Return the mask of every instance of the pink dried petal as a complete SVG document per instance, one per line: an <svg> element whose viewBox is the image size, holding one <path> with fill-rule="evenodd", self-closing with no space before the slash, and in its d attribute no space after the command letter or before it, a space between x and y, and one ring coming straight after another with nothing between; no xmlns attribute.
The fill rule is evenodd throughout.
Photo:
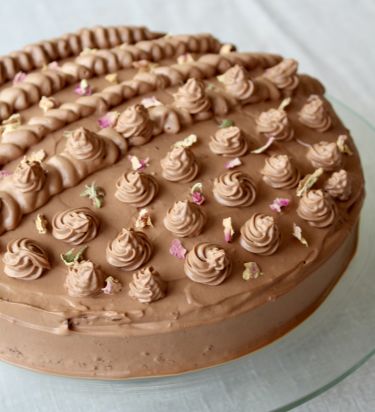
<svg viewBox="0 0 375 412"><path fill-rule="evenodd" d="M183 246L180 240L176 239L174 239L171 244L169 251L171 255L177 258L182 260L185 259L185 258L187 251Z"/></svg>
<svg viewBox="0 0 375 412"><path fill-rule="evenodd" d="M205 202L205 198L204 196L201 192L196 191L192 193L192 200L195 204L199 205L201 205Z"/></svg>
<svg viewBox="0 0 375 412"><path fill-rule="evenodd" d="M19 72L14 76L13 80L13 84L16 84L21 83L26 79L27 75L25 72L19 71L21 72Z"/></svg>
<svg viewBox="0 0 375 412"><path fill-rule="evenodd" d="M157 107L155 106L160 106L163 104L154 96L150 96L152 97L147 97L141 100L141 104L146 108Z"/></svg>
<svg viewBox="0 0 375 412"><path fill-rule="evenodd" d="M148 157L144 159L140 159L136 156L132 155L129 155L128 157L131 163L132 167L133 170L137 171L141 171L145 169L149 164L150 158Z"/></svg>
<svg viewBox="0 0 375 412"><path fill-rule="evenodd" d="M8 171L3 169L4 170L0 170L0 179L7 177L13 174L11 173L13 172Z"/></svg>
<svg viewBox="0 0 375 412"><path fill-rule="evenodd" d="M75 93L81 96L91 96L93 92L92 87L88 84L87 80L83 79L74 89Z"/></svg>
<svg viewBox="0 0 375 412"><path fill-rule="evenodd" d="M59 65L57 61L53 61L48 64L48 68L52 70L57 70L59 67Z"/></svg>
<svg viewBox="0 0 375 412"><path fill-rule="evenodd" d="M224 238L227 243L230 243L233 239L233 237L235 233L233 228L232 221L231 217L227 217L229 218L224 218L222 222L224 229Z"/></svg>
<svg viewBox="0 0 375 412"><path fill-rule="evenodd" d="M98 119L98 124L100 128L110 128L114 126L118 117L118 113L116 112L109 112L105 114L105 115Z"/></svg>
<svg viewBox="0 0 375 412"><path fill-rule="evenodd" d="M287 207L290 203L290 199L284 198L276 198L270 206L270 207L272 211L280 213L282 210L282 208Z"/></svg>
<svg viewBox="0 0 375 412"><path fill-rule="evenodd" d="M231 169L238 166L242 165L242 163L241 159L237 157L225 163L224 167L227 169Z"/></svg>

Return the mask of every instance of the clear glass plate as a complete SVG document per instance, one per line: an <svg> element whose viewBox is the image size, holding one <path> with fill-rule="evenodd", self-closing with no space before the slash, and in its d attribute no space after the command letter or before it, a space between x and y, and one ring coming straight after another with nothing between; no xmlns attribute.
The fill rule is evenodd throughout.
<svg viewBox="0 0 375 412"><path fill-rule="evenodd" d="M351 130L361 153L367 184L367 195L362 216L358 251L345 274L329 296L316 312L294 330L272 344L252 354L217 367L174 377L157 378L119 382L94 381L71 379L39 374L0 363L0 401L2 411L25 411L31 412L76 411L105 412L130 411L135 412L154 411L211 411L220 412L249 410L254 411L287 410L321 393L338 382L357 368L375 352L375 279L374 275L375 259L373 248L375 241L375 224L371 214L375 204L375 165L372 157L375 152L375 128L359 115L343 104L331 98L338 113Z"/></svg>

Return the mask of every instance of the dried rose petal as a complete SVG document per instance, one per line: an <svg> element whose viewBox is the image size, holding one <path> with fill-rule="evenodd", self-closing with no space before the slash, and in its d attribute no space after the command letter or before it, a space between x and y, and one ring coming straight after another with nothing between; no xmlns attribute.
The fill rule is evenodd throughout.
<svg viewBox="0 0 375 412"><path fill-rule="evenodd" d="M180 240L176 239L174 239L171 244L169 251L171 255L177 258L182 260L185 259L185 258L187 251L183 246Z"/></svg>
<svg viewBox="0 0 375 412"><path fill-rule="evenodd" d="M192 134L180 141L178 141L172 146L179 148L181 147L186 148L190 147L198 141L198 139L197 135L193 134Z"/></svg>
<svg viewBox="0 0 375 412"><path fill-rule="evenodd" d="M108 276L105 280L106 283L104 288L101 289L104 294L112 295L113 294L120 292L122 288L122 286L121 282L117 279L111 276Z"/></svg>
<svg viewBox="0 0 375 412"><path fill-rule="evenodd" d="M252 154L259 154L263 153L272 145L275 140L273 137L272 137L267 140L266 144L256 149L251 151Z"/></svg>
<svg viewBox="0 0 375 412"><path fill-rule="evenodd" d="M296 193L298 197L301 197L313 187L318 180L320 176L324 173L324 169L320 168L318 169L317 169L311 174L306 175L299 183L297 189Z"/></svg>
<svg viewBox="0 0 375 412"><path fill-rule="evenodd" d="M105 115L98 119L98 124L100 128L110 128L114 126L120 114L119 112L113 111L105 114Z"/></svg>
<svg viewBox="0 0 375 412"><path fill-rule="evenodd" d="M203 194L203 187L202 183L198 182L199 183L196 183L192 186L191 191L192 200L195 204L200 205L201 205L205 202L205 198Z"/></svg>
<svg viewBox="0 0 375 412"><path fill-rule="evenodd" d="M293 231L292 235L300 241L303 245L307 247L309 246L307 240L303 237L302 232L302 230L300 226L299 226L295 223L293 223Z"/></svg>
<svg viewBox="0 0 375 412"><path fill-rule="evenodd" d="M21 83L26 79L27 75L25 72L19 71L21 72L19 72L14 76L13 80L13 84L17 84Z"/></svg>
<svg viewBox="0 0 375 412"><path fill-rule="evenodd" d="M139 214L135 223L135 227L139 229L142 229L147 227L151 227L153 226L150 214L148 210L149 209L144 208L139 211Z"/></svg>
<svg viewBox="0 0 375 412"><path fill-rule="evenodd" d="M255 262L247 262L245 263L244 264L245 269L243 272L243 276L242 274L243 279L247 281L251 279L256 279L261 276L263 276L263 271L262 273L257 263Z"/></svg>
<svg viewBox="0 0 375 412"><path fill-rule="evenodd" d="M128 157L131 163L132 169L135 171L140 171L145 169L149 164L150 158L140 159L138 157L133 155L129 155Z"/></svg>
<svg viewBox="0 0 375 412"><path fill-rule="evenodd" d="M222 222L224 229L224 236L225 242L230 243L232 240L235 233L234 229L233 228L232 221L231 217L227 217L229 218L224 218Z"/></svg>
<svg viewBox="0 0 375 412"><path fill-rule="evenodd" d="M336 142L338 148L341 153L349 155L353 155L353 153L349 146L347 142L348 140L348 136L346 135L340 135L337 140L337 144Z"/></svg>
<svg viewBox="0 0 375 412"><path fill-rule="evenodd" d="M177 57L177 64L181 64L192 63L195 61L193 57L190 53L185 53L187 54L183 54Z"/></svg>
<svg viewBox="0 0 375 412"><path fill-rule="evenodd" d="M290 203L290 199L286 198L275 198L274 200L270 206L271 210L272 210L279 213L281 212L283 207L287 207Z"/></svg>
<svg viewBox="0 0 375 412"><path fill-rule="evenodd" d="M141 106L142 104L145 108L149 108L164 105L154 96L150 96L152 97L147 97L141 100Z"/></svg>
<svg viewBox="0 0 375 412"><path fill-rule="evenodd" d="M92 88L91 87L86 79L82 79L80 83L74 88L75 93L81 96L91 96L93 92Z"/></svg>
<svg viewBox="0 0 375 412"><path fill-rule="evenodd" d="M225 163L224 167L227 169L231 169L236 167L242 165L242 163L241 159L237 157Z"/></svg>

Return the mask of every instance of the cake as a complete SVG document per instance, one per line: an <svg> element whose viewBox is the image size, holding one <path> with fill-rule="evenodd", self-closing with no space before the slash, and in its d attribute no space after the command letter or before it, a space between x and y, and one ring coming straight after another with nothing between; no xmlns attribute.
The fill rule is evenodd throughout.
<svg viewBox="0 0 375 412"><path fill-rule="evenodd" d="M318 80L298 72L298 62L275 54L238 52L233 45L221 42L210 34L167 35L139 27L96 27L32 45L0 58L0 239L0 359L31 369L70 376L117 379L177 374L222 363L259 349L294 328L317 308L339 279L355 253L359 218L364 196L364 181L359 156L351 135L324 96L324 88Z"/></svg>

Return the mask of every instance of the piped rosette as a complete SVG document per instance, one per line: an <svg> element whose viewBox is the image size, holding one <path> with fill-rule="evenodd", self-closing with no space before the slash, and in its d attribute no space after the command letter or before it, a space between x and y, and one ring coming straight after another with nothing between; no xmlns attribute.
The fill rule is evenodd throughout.
<svg viewBox="0 0 375 412"><path fill-rule="evenodd" d="M338 148L336 142L330 142L322 141L311 146L308 151L306 157L315 168L322 168L326 171L332 171L340 167L342 163L342 155Z"/></svg>
<svg viewBox="0 0 375 412"><path fill-rule="evenodd" d="M129 296L134 299L139 301L141 303L146 304L154 302L161 299L165 296L166 288L166 283L162 279L159 273L151 266L149 266L144 268L133 274L133 278L129 285Z"/></svg>
<svg viewBox="0 0 375 412"><path fill-rule="evenodd" d="M283 59L280 63L270 68L266 69L263 76L274 84L276 87L284 92L284 94L289 95L296 89L299 83L299 78L297 74L298 66L298 62L293 59Z"/></svg>
<svg viewBox="0 0 375 412"><path fill-rule="evenodd" d="M302 197L299 202L297 210L297 214L303 219L308 222L311 226L319 228L325 228L332 225L336 218L336 206L329 195L324 193L322 190L318 189L319 190L311 190L306 192Z"/></svg>
<svg viewBox="0 0 375 412"><path fill-rule="evenodd" d="M286 111L280 108L272 108L267 111L261 113L256 121L257 131L261 134L268 138L272 138L276 140L284 141L288 141L292 139L294 135L294 131L288 119Z"/></svg>
<svg viewBox="0 0 375 412"><path fill-rule="evenodd" d="M261 173L263 177L263 181L269 186L276 189L290 189L296 187L300 179L300 174L287 155L280 154L276 154L270 156L265 159L265 163L260 173Z"/></svg>
<svg viewBox="0 0 375 412"><path fill-rule="evenodd" d="M89 260L84 260L75 262L74 264L68 267L68 271L64 285L69 296L76 297L83 297L94 296L100 293L104 283L103 278L104 277L99 267Z"/></svg>
<svg viewBox="0 0 375 412"><path fill-rule="evenodd" d="M189 148L179 147L173 147L171 151L160 161L162 169L162 175L166 180L174 182L191 182L197 176L198 172L198 165L196 161L195 157L193 153Z"/></svg>
<svg viewBox="0 0 375 412"><path fill-rule="evenodd" d="M43 187L45 183L46 179L46 174L40 162L36 161L31 161L24 159L19 163L14 172L12 176L14 185L17 190L23 193L36 192L40 191Z"/></svg>
<svg viewBox="0 0 375 412"><path fill-rule="evenodd" d="M136 207L144 207L153 201L158 191L158 183L154 177L146 173L134 171L128 171L120 176L116 183L116 188L115 197L120 201L127 204L130 204Z"/></svg>
<svg viewBox="0 0 375 412"><path fill-rule="evenodd" d="M236 126L231 126L229 127L225 127L218 129L212 137L209 143L210 150L215 154L220 155L226 157L239 157L245 155L248 150L248 145L246 140L242 133L241 129Z"/></svg>
<svg viewBox="0 0 375 412"><path fill-rule="evenodd" d="M346 170L342 169L341 170L333 173L326 181L324 186L324 190L333 198L337 199L341 201L345 201L349 199L352 193L352 181L351 177Z"/></svg>
<svg viewBox="0 0 375 412"><path fill-rule="evenodd" d="M248 78L248 75L243 66L235 65L227 70L220 78L220 80L223 84L226 91L242 104L247 104L257 100L255 93L255 86L253 82Z"/></svg>
<svg viewBox="0 0 375 412"><path fill-rule="evenodd" d="M299 121L306 126L319 132L325 132L330 128L332 124L332 120L330 115L328 111L325 106L324 102L321 97L315 95L311 95L307 100L306 104L302 108L298 114Z"/></svg>
<svg viewBox="0 0 375 412"><path fill-rule="evenodd" d="M218 203L230 207L247 207L254 203L256 196L256 191L255 186L250 176L242 172L229 170L214 180L213 191L214 196Z"/></svg>

